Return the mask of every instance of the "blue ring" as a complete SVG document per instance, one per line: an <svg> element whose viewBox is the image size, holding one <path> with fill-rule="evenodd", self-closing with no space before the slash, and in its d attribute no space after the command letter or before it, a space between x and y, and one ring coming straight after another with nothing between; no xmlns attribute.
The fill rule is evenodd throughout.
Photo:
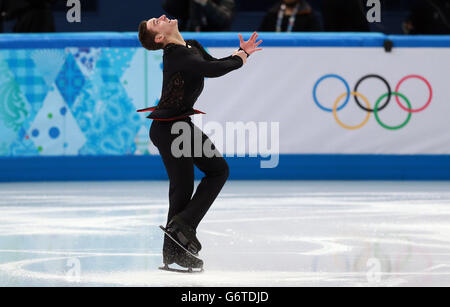
<svg viewBox="0 0 450 307"><path fill-rule="evenodd" d="M321 105L317 98L316 93L317 88L320 83L324 80L328 78L335 78L343 82L346 88L347 92L347 96L345 101L342 106L341 106L336 110L339 111L344 108L349 101L350 99L350 88L348 84L345 79L338 75L333 74L329 74L320 78L316 83L313 90L313 95L314 101L317 106L324 111L332 113L334 111Z"/></svg>

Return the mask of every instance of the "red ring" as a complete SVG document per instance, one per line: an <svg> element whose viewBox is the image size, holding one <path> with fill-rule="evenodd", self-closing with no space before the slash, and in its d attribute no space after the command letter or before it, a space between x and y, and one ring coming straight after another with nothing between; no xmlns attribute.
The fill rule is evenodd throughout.
<svg viewBox="0 0 450 307"><path fill-rule="evenodd" d="M398 104L402 109L408 112L413 113L417 113L422 111L426 109L430 104L432 100L433 95L433 91L431 85L428 80L421 76L417 75L409 75L400 80L396 88L395 92L399 92L399 88L403 82L409 79L416 78L422 80L427 86L429 88L430 94L429 98L426 104L422 107L418 109L410 109L402 105L398 96L395 97Z"/></svg>

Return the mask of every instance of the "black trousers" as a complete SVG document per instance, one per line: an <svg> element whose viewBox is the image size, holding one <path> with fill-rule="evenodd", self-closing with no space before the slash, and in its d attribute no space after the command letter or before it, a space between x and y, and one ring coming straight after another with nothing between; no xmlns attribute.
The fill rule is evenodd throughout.
<svg viewBox="0 0 450 307"><path fill-rule="evenodd" d="M220 192L228 177L229 173L229 169L225 160L217 150L207 136L197 127L192 122L190 118L176 121L153 121L150 131L150 138L154 145L158 148L167 172L170 181L168 223L176 214L195 230ZM172 134L172 127L177 123L185 124L190 127L190 141L178 147L185 149L187 148L182 146L189 146L191 154L179 157L179 154L174 154L172 148L173 141L181 136L181 130L176 134ZM194 194L194 165L198 167L204 174L204 175ZM214 155L212 157L210 152L205 154L203 150L199 153L198 150L198 142L201 142L201 149L206 142L213 151ZM197 146L197 152L195 152L195 146Z"/></svg>

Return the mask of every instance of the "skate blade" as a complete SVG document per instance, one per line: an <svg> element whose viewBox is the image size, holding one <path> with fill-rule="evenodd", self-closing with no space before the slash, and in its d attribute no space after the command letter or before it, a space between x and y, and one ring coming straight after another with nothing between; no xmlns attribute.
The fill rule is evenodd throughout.
<svg viewBox="0 0 450 307"><path fill-rule="evenodd" d="M204 272L203 268L199 269L191 269L193 268L182 270L184 269L179 269L171 268L167 265L163 267L159 267L159 270L163 270L164 271L180 273L189 274L195 274L202 273Z"/></svg>
<svg viewBox="0 0 450 307"><path fill-rule="evenodd" d="M174 242L186 252L195 258L199 260L201 260L198 254L194 254L190 251L187 249L174 238L170 235L168 231L161 225L160 224L160 229Z"/></svg>

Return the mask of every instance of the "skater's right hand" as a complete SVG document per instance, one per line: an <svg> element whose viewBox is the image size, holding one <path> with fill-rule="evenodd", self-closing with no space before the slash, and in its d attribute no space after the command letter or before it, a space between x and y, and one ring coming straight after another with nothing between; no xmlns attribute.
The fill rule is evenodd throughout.
<svg viewBox="0 0 450 307"><path fill-rule="evenodd" d="M238 51L240 50L236 51L233 54L233 56L238 56L242 59L244 64L246 64L247 58L247 53L246 55L245 51L242 50Z"/></svg>
<svg viewBox="0 0 450 307"><path fill-rule="evenodd" d="M260 51L263 49L257 47L264 41L260 40L257 43L256 41L258 38L259 34L256 32L254 32L248 41L244 41L244 40L241 34L239 34L240 43L240 47L250 55L254 53L255 52Z"/></svg>

